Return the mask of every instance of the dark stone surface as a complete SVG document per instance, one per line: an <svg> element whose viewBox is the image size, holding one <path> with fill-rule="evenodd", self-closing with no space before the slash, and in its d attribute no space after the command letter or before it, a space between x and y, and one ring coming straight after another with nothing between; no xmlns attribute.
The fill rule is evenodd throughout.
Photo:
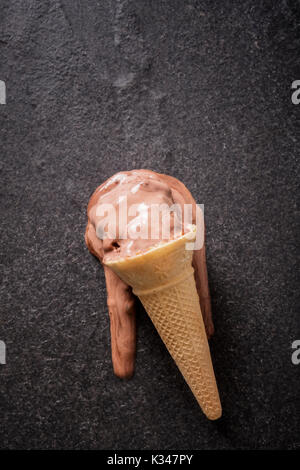
<svg viewBox="0 0 300 470"><path fill-rule="evenodd" d="M300 366L291 364L292 341L300 338L296 238L296 207L299 140L295 130L300 108L291 103L291 82L299 78L299 1L195 1L153 0L83 1L65 0L39 1L1 0L0 79L7 81L7 104L0 106L1 126L1 213L2 219L0 339L7 343L7 365L0 365L0 448L172 449L300 448L299 418L300 410L299 381ZM138 312L139 337L136 373L132 381L119 381L112 372L104 277L99 264L87 251L83 238L86 221L86 203L95 187L116 171L137 168L148 168L177 176L189 187L198 203L205 203L209 273L216 330L211 347L225 415L219 422L208 422L200 410L144 311Z"/></svg>

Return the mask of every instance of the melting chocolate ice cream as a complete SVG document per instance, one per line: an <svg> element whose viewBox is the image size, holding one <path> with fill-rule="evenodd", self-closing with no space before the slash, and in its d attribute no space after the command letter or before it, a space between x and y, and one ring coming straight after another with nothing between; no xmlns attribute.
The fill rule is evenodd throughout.
<svg viewBox="0 0 300 470"><path fill-rule="evenodd" d="M176 207L181 208L184 213L184 204L192 205L192 223L195 223L196 211L196 203L189 191L180 181L173 177L147 170L133 170L125 172L120 172L110 178L96 189L91 198L88 205L88 221L85 238L88 249L101 261L118 257L132 256L147 249L161 241L175 238L188 230L186 223L179 216ZM111 329L111 342L113 366L115 374L122 378L130 377L134 371L136 343L135 298L130 287L123 282L119 277L106 266L104 266L107 290L107 300L110 317ZM202 313L208 337L212 336L214 329L211 316L211 308L206 266L205 245L199 250L195 250L193 256L193 263L195 279ZM149 223L151 206L163 206L176 208L170 214L169 219L162 211L155 223ZM111 211L103 210L107 207L111 207Z"/></svg>

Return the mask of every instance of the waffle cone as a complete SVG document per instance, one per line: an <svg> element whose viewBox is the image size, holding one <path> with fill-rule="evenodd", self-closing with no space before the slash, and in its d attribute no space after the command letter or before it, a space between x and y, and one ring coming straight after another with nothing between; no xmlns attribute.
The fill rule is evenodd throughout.
<svg viewBox="0 0 300 470"><path fill-rule="evenodd" d="M132 286L134 292L140 299L158 332L206 416L211 420L218 419L221 415L222 411L205 329L200 308L199 299L195 283L192 262L193 250L186 250L185 244L195 238L195 230L179 238L163 244L158 245L143 253L135 256L105 262L124 282Z"/></svg>

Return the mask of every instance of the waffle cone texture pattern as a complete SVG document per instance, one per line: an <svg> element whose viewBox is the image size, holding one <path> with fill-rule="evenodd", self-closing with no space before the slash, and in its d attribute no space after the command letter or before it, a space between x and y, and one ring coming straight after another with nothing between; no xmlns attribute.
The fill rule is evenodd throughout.
<svg viewBox="0 0 300 470"><path fill-rule="evenodd" d="M194 278L194 271L192 265L193 250L186 250L186 243L195 240L195 230L177 239L156 246L145 252L134 256L105 262L123 281L132 286L134 294L138 296L162 339L206 416L213 421L221 416L222 411L207 339Z"/></svg>

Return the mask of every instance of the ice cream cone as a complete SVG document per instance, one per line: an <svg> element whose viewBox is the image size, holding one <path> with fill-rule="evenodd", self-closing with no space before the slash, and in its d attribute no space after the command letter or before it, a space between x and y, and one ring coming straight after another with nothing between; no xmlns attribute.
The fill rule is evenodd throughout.
<svg viewBox="0 0 300 470"><path fill-rule="evenodd" d="M192 264L193 250L187 250L185 244L195 239L195 227L192 231L178 238L165 243L161 243L142 253L130 257L108 260L104 261L121 279L132 287L134 292L140 299L162 339L185 379L206 416L211 420L218 419L221 415L222 411L205 329L200 308L198 294L196 289Z"/></svg>

